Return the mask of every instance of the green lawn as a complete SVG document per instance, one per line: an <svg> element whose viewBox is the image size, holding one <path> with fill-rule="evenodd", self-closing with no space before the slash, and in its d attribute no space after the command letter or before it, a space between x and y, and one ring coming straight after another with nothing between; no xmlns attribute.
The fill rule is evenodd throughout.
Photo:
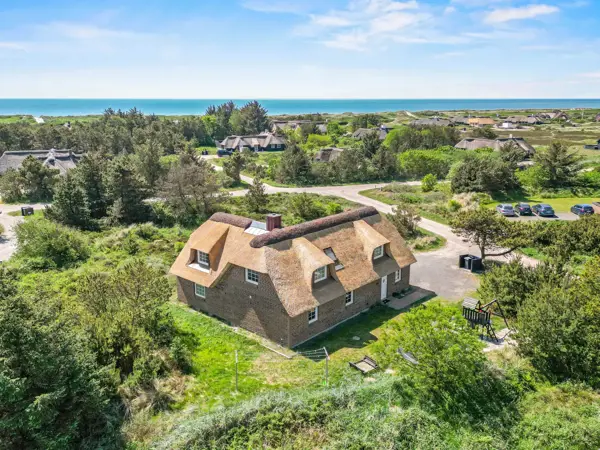
<svg viewBox="0 0 600 450"><path fill-rule="evenodd" d="M43 213L44 207L40 207L36 208L34 206L34 214L30 216L25 216L26 219L31 217L38 216L43 216ZM6 213L9 215L15 217L17 216L21 216L21 212L22 211L18 210L17 211L13 211Z"/></svg>
<svg viewBox="0 0 600 450"><path fill-rule="evenodd" d="M32 116L28 115L20 115L16 116L0 116L0 124L22 123L35 123L35 122Z"/></svg>
<svg viewBox="0 0 600 450"><path fill-rule="evenodd" d="M353 380L361 381L361 374L349 367L348 362L358 360L370 354L372 344L376 342L387 323L401 319L402 312L383 305L378 305L296 349L301 354L289 360L260 345L264 340L246 332L241 333L213 318L207 316L179 303L172 303L169 308L192 354L192 379L187 390L185 399L178 404L176 408L184 408L190 404L202 409L209 410L220 405L230 405L251 397L260 392L276 389L315 388L323 385L325 380L325 360L321 358L306 358L301 352L309 352L326 347L330 357L328 367L330 384L334 386ZM238 392L235 392L235 354L238 350Z"/></svg>

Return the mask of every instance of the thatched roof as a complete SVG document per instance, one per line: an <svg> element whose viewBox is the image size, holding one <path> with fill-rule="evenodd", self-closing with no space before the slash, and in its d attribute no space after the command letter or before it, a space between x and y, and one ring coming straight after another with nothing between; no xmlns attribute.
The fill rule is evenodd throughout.
<svg viewBox="0 0 600 450"><path fill-rule="evenodd" d="M377 133L380 140L385 140L388 133L388 129L384 127L374 128L373 129L367 128L359 128L352 134L352 138L361 140L367 135L374 132Z"/></svg>
<svg viewBox="0 0 600 450"><path fill-rule="evenodd" d="M528 157L532 157L535 152L535 148L529 144L526 140L520 137L510 137L506 138L489 139L483 138L466 138L462 140L455 145L455 148L470 150L474 150L482 148L491 148L498 152L501 147L511 142L523 149L527 154Z"/></svg>
<svg viewBox="0 0 600 450"><path fill-rule="evenodd" d="M415 126L449 126L454 125L455 122L447 119L443 119L436 117L433 118L419 119L410 122L410 125Z"/></svg>
<svg viewBox="0 0 600 450"><path fill-rule="evenodd" d="M257 135L239 136L229 136L220 143L221 148L226 149L238 149L242 147L246 147L253 148L257 146L262 148L266 148L270 145L285 145L286 141L283 137L275 135L271 133L262 133Z"/></svg>
<svg viewBox="0 0 600 450"><path fill-rule="evenodd" d="M340 148L323 148L316 153L314 159L317 162L329 162L333 161L339 157L344 150Z"/></svg>
<svg viewBox="0 0 600 450"><path fill-rule="evenodd" d="M4 174L7 170L11 169L18 170L21 166L23 162L28 156L32 156L43 163L47 167L58 169L61 176L76 166L82 155L72 153L70 150L61 150L51 149L49 150L8 151L6 151L0 158L0 174Z"/></svg>
<svg viewBox="0 0 600 450"><path fill-rule="evenodd" d="M244 219L237 216L221 215L216 216L217 221L210 219L194 232L171 268L172 274L210 288L216 286L231 266L248 268L267 275L272 283L285 310L292 317L301 314L393 272L416 262L415 258L394 226L373 208L367 207L276 230L257 236L252 235L246 231ZM194 262L195 250L200 250L209 254L211 271L207 272L200 270ZM328 265L331 279L315 285L311 282L315 269ZM380 245L385 245L386 255L378 260L372 261L373 250ZM325 249L332 249L343 268L336 270L334 261L325 253Z"/></svg>
<svg viewBox="0 0 600 450"><path fill-rule="evenodd" d="M496 122L492 118L484 117L477 117L475 118L469 118L468 121L469 124L475 126L495 125Z"/></svg>

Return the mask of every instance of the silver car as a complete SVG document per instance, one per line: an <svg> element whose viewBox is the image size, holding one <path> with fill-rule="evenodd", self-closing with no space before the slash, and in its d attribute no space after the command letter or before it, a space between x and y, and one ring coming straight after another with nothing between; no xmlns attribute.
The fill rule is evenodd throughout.
<svg viewBox="0 0 600 450"><path fill-rule="evenodd" d="M496 206L496 211L504 216L508 216L513 217L516 215L515 211L512 205L510 204L500 204Z"/></svg>

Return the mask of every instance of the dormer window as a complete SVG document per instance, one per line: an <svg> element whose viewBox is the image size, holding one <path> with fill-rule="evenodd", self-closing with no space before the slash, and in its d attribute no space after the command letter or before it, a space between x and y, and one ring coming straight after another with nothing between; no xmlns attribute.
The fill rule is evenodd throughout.
<svg viewBox="0 0 600 450"><path fill-rule="evenodd" d="M335 267L336 271L344 268L344 265L339 261L332 248L330 247L323 250L326 255L335 263Z"/></svg>
<svg viewBox="0 0 600 450"><path fill-rule="evenodd" d="M209 255L206 253L201 251L197 251L197 262L201 269L204 270L209 271L210 269L210 264Z"/></svg>
<svg viewBox="0 0 600 450"><path fill-rule="evenodd" d="M313 276L313 281L316 283L325 280L327 277L327 266L323 266L315 270Z"/></svg>
<svg viewBox="0 0 600 450"><path fill-rule="evenodd" d="M373 252L373 258L374 260L380 258L384 256L384 247L383 245L375 248Z"/></svg>

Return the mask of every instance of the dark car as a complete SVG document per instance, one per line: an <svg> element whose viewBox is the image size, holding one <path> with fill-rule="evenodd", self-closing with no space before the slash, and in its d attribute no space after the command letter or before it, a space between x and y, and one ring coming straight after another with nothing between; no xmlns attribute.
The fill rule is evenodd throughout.
<svg viewBox="0 0 600 450"><path fill-rule="evenodd" d="M219 149L217 152L217 155L218 157L231 156L233 152L230 150L223 149Z"/></svg>
<svg viewBox="0 0 600 450"><path fill-rule="evenodd" d="M496 206L496 211L504 216L515 216L515 211L512 205L508 204L500 204Z"/></svg>
<svg viewBox="0 0 600 450"><path fill-rule="evenodd" d="M533 213L530 205L526 203L518 203L514 205L515 212L516 211L520 216L533 215Z"/></svg>
<svg viewBox="0 0 600 450"><path fill-rule="evenodd" d="M594 210L592 206L588 204L578 204L571 207L571 212L579 216L588 215L592 215L594 214Z"/></svg>
<svg viewBox="0 0 600 450"><path fill-rule="evenodd" d="M532 207L533 212L539 216L544 217L554 217L555 213L553 209L550 205L546 204L537 204Z"/></svg>

